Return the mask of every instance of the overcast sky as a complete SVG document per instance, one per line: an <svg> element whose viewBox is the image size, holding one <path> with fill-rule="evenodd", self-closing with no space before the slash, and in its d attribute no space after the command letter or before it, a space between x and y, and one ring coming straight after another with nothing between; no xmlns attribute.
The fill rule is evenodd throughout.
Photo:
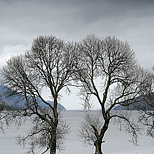
<svg viewBox="0 0 154 154"><path fill-rule="evenodd" d="M154 0L0 0L0 68L6 64L6 60L12 55L20 54L30 49L33 39L40 35L54 35L59 38L70 41L78 41L82 39L89 34L94 34L99 37L110 36L108 35L114 36L123 41L127 40L136 54L136 58L138 59L138 62L142 67L150 69L154 64L153 59L154 61ZM68 96L64 94L61 101L64 106L68 109L81 109L80 100L75 96L77 95L73 93L72 95ZM95 105L95 109L100 106Z"/></svg>

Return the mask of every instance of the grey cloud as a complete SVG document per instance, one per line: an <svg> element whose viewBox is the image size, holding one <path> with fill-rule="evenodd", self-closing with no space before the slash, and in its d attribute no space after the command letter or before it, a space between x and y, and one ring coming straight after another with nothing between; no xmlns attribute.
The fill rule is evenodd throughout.
<svg viewBox="0 0 154 154"><path fill-rule="evenodd" d="M48 35L52 34L59 38L70 41L74 40L78 41L82 39L89 34L94 34L99 37L102 37L110 35L115 35L119 39L123 41L127 40L136 54L139 64L144 67L150 69L154 65L153 61L154 57L154 46L153 42L154 38L154 10L153 8L154 4L154 0L0 0L0 68L6 64L5 61L7 59L12 55L21 54L30 49L32 41L39 35ZM77 102L78 105L78 99Z"/></svg>
<svg viewBox="0 0 154 154"><path fill-rule="evenodd" d="M140 44L141 47L143 43L150 47L153 37L154 17L153 15L154 13L153 5L154 7L154 1L152 0L144 1L146 0L132 0L128 1L120 0L67 0L43 0L45 1L40 0L34 1L36 0L13 0L1 0L0 3L0 53L3 52L3 48L7 45L15 46L21 44L27 46L31 44L33 39L39 35L48 35L52 34L67 40L80 40L88 34L94 34L102 37L108 35L115 35L122 40L128 40L133 47Z"/></svg>

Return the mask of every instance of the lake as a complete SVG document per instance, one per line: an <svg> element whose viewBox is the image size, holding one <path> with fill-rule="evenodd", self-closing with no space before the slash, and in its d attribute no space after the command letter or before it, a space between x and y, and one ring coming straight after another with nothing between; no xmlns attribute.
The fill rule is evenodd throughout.
<svg viewBox="0 0 154 154"><path fill-rule="evenodd" d="M103 146L103 153L106 154L154 154L154 140L150 137L145 136L146 132L147 131L143 130L143 135L140 135L139 138L138 146L136 146L129 142L130 138L130 137L124 130L120 131L119 126L114 124L114 122L111 122L111 123L108 130L107 131L104 139L105 141L102 146ZM57 154L94 154L94 147L92 146L85 146L83 142L80 141L77 134L79 129L80 129L80 125L84 118L85 113L82 111L61 111L62 116L63 118L70 127L70 133L69 133L64 141L64 147L62 151L58 151ZM30 121L25 122L20 128L17 129L17 127L13 125L7 129L5 133L0 133L0 154L11 154L9 153L18 154L22 154L26 153L27 149L27 147L24 148L18 145L17 146L16 137L19 135L24 135L30 127ZM131 111L131 114L134 119L138 117L138 115L136 111ZM101 116L100 112L98 111L92 111L92 114ZM36 154L40 154L39 152Z"/></svg>

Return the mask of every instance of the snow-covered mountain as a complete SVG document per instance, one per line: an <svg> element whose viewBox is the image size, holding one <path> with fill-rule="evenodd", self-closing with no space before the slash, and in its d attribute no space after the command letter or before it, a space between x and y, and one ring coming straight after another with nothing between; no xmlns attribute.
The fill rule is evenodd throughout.
<svg viewBox="0 0 154 154"><path fill-rule="evenodd" d="M17 96L17 95L9 97L8 97L5 95L9 92L10 88L9 90L7 87L0 85L0 110L7 108L8 108L9 105L17 104L15 103L18 102L16 107L20 108L24 107L25 102L26 102L24 98L23 99L22 95ZM47 107L38 97L37 100L40 107ZM66 110L64 106L60 104L58 104L57 107L58 110ZM54 105L53 101L45 101L51 104L53 107ZM21 101L18 101L19 100Z"/></svg>

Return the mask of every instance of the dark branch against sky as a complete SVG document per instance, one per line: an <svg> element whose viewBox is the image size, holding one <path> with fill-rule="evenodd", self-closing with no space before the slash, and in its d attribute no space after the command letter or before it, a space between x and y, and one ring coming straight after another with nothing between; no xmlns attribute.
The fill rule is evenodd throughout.
<svg viewBox="0 0 154 154"><path fill-rule="evenodd" d="M99 37L110 36L108 35L114 36L123 41L128 41L132 48L135 52L140 65L146 68L150 69L154 65L153 61L154 57L154 1L152 0L83 0L16 0L0 0L0 68L6 64L6 60L12 55L21 54L30 49L33 39L40 35L54 35L67 41L78 41L82 39L89 34L94 34Z"/></svg>

